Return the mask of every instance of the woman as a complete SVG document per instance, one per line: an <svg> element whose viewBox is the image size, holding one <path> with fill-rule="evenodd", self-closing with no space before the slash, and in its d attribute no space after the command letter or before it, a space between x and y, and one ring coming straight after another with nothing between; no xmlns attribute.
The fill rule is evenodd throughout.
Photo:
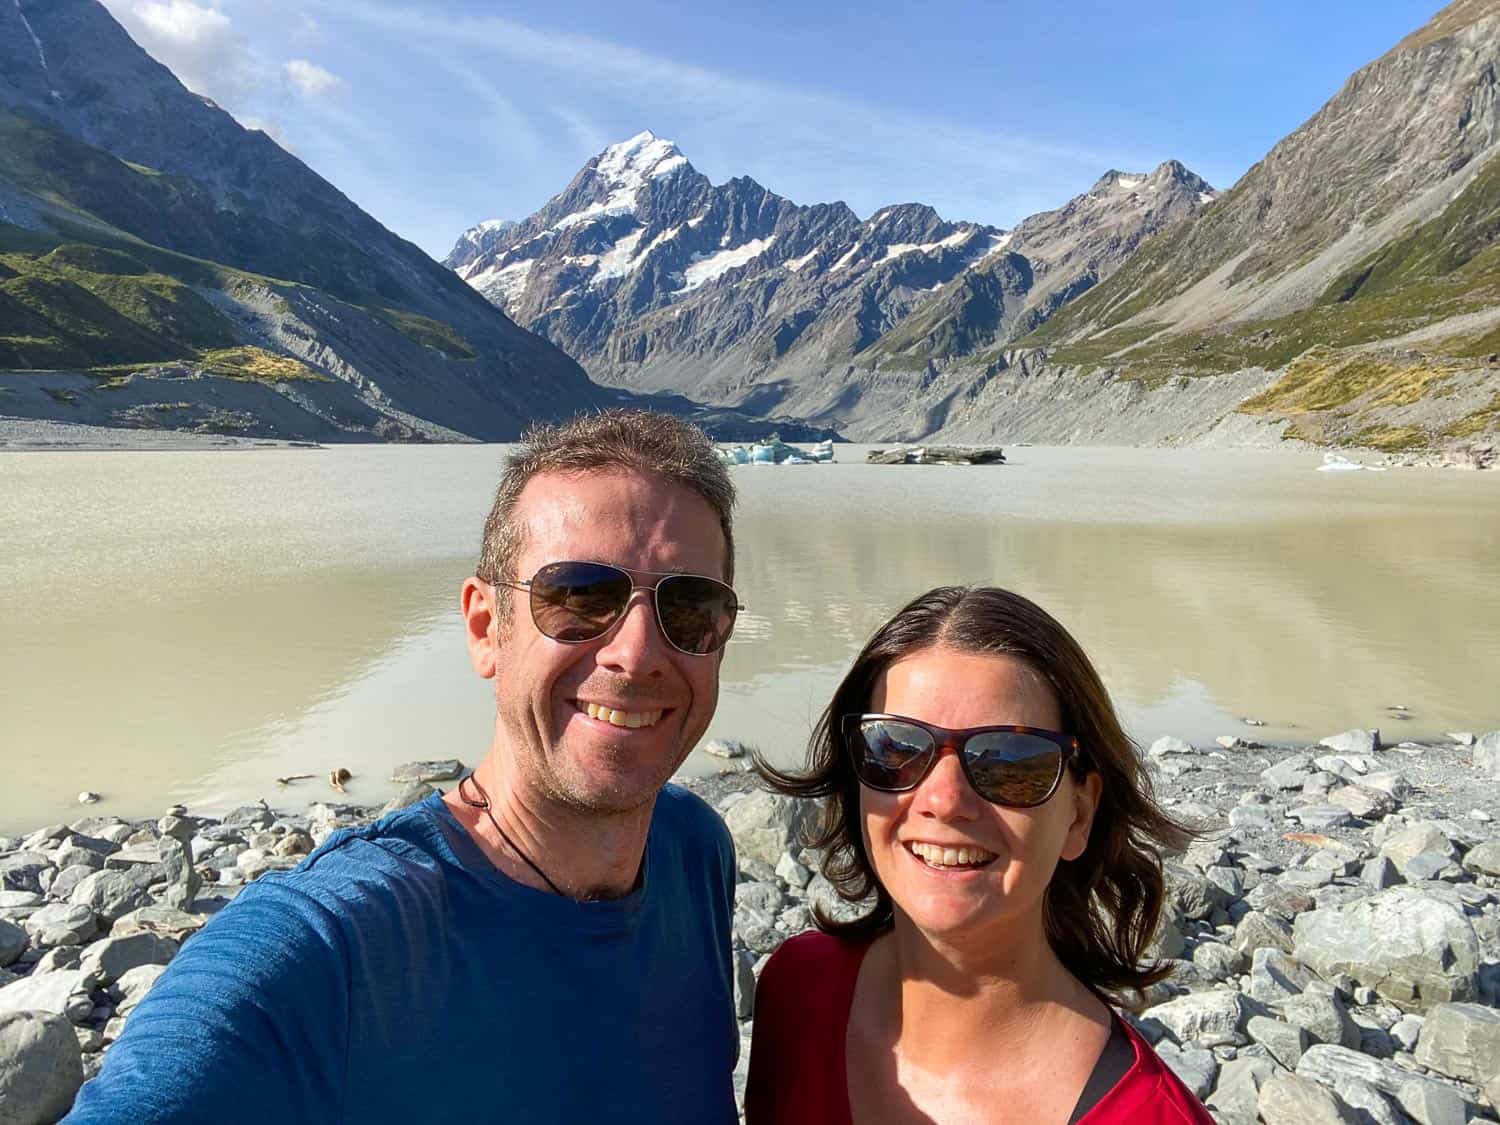
<svg viewBox="0 0 1500 1125"><path fill-rule="evenodd" d="M1212 1121L1204 1109L1106 1002L1161 979L1166 970L1141 966L1165 897L1158 849L1182 847L1190 834L1158 809L1097 673L1071 636L1043 610L1019 595L992 588L942 587L916 598L877 632L860 653L814 733L806 773L761 772L782 793L824 801L813 844L824 851L823 872L846 900L875 904L854 922L818 916L820 930L788 940L767 963L759 983L746 1108L749 1125L1022 1122L1029 1125Z"/></svg>

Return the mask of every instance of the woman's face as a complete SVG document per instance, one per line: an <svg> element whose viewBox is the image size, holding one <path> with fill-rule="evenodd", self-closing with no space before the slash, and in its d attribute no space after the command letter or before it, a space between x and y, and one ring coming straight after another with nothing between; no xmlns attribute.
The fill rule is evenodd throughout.
<svg viewBox="0 0 1500 1125"><path fill-rule="evenodd" d="M928 936L946 940L996 934L1019 937L1042 933L1043 896L1059 859L1076 859L1084 851L1099 792L1099 776L1092 773L1081 783L1068 771L1047 803L1028 809L1005 808L988 802L971 788L953 748L944 748L923 781L911 792L887 793L861 786L861 811L866 848L876 875L899 911ZM1060 731L1060 708L1049 684L1028 665L1012 657L969 653L936 646L894 662L875 682L869 711L903 715L949 729L1012 723ZM957 858L934 849L958 850Z"/></svg>

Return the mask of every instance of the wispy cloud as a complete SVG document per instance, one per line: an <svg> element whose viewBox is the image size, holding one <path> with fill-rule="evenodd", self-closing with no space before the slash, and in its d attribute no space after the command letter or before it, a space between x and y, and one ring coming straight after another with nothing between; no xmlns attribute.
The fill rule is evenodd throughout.
<svg viewBox="0 0 1500 1125"><path fill-rule="evenodd" d="M984 129L820 89L717 70L599 38L536 27L497 15L471 16L369 0L312 0L312 10L366 28L383 41L430 45L449 57L484 56L487 73L477 76L497 96L506 97L518 81L517 68L554 74L547 100L535 109L560 118L580 160L600 148L599 107L628 105L636 114L632 126L693 133L689 156L710 172L754 174L773 188L809 201L843 196L868 208L898 199L865 197L885 183L909 199L945 189L954 198L1005 199L1051 207L1111 166L1145 165L1127 153L1093 151L1006 131ZM1062 182L1073 187L1059 195Z"/></svg>
<svg viewBox="0 0 1500 1125"><path fill-rule="evenodd" d="M173 71L185 86L229 107L244 99L264 77L264 69L246 37L235 28L229 16L215 3L200 3L195 0L102 0L110 12L146 51Z"/></svg>
<svg viewBox="0 0 1500 1125"><path fill-rule="evenodd" d="M349 86L345 80L322 67L306 59L292 59L281 64L283 73L294 89L305 96L316 97L343 92Z"/></svg>

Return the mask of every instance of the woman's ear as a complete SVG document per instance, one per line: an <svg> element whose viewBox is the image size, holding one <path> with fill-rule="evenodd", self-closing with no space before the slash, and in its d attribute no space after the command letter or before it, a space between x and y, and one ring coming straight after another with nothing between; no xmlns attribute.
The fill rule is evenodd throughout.
<svg viewBox="0 0 1500 1125"><path fill-rule="evenodd" d="M1069 827L1060 858L1069 861L1079 858L1086 850L1094 817L1097 811L1102 791L1102 779L1098 771L1090 770L1082 780L1076 781L1071 788L1073 800L1074 817Z"/></svg>

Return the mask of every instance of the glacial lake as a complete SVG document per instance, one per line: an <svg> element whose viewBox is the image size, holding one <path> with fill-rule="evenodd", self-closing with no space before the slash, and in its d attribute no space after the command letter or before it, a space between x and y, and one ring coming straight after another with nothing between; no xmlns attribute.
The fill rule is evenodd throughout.
<svg viewBox="0 0 1500 1125"><path fill-rule="evenodd" d="M1279 741L1310 740L1353 726L1381 726L1387 740L1500 727L1500 475L1428 470L1320 473L1317 454L1247 451L1019 447L1004 467L868 467L862 446L840 446L834 466L739 467L738 587L748 607L725 659L720 707L709 734L756 744L780 762L799 761L810 726L870 630L913 594L939 583L996 582L1034 597L1073 630L1102 671L1130 731L1143 745L1167 732L1200 742L1228 733ZM458 757L472 765L488 746L493 713L490 686L469 671L457 605L506 449L499 446L362 448L0 453L0 832L15 832L93 812L153 816L175 801L206 813L263 797L283 809L334 797L324 779L337 766L353 772L346 800L372 804L391 795L390 768L408 759ZM705 773L721 764L695 750L685 770ZM86 811L75 800L85 788L105 799ZM306 773L315 779L280 788L276 777Z"/></svg>

